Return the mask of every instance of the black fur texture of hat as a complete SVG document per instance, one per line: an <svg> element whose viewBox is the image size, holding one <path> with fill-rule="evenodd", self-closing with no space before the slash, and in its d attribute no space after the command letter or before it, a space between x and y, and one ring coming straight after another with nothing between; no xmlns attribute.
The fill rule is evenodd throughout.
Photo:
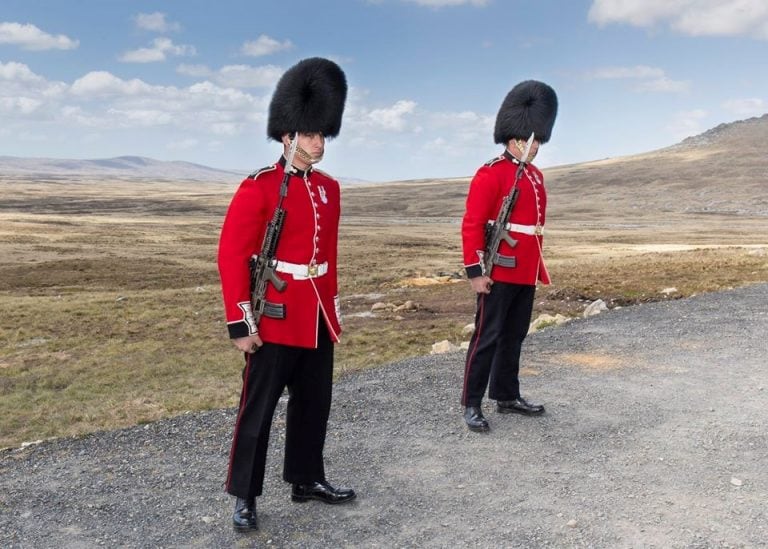
<svg viewBox="0 0 768 549"><path fill-rule="evenodd" d="M337 64L327 59L316 57L302 60L286 71L280 79L270 102L267 131L268 137L280 142L284 134L321 132L325 137L335 137L339 134L347 92L347 86L345 74Z"/></svg>
<svg viewBox="0 0 768 549"><path fill-rule="evenodd" d="M519 83L508 93L501 106L497 115L494 133L494 139L496 144L505 144L512 139L529 139L531 132L535 133L535 138L542 144L549 141L557 113L558 103L556 94L552 88L546 84L535 80L528 80Z"/></svg>

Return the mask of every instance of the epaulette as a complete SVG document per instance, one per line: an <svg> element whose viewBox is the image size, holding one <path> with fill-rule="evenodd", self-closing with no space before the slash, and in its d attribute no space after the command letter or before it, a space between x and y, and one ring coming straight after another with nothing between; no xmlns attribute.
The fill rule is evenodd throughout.
<svg viewBox="0 0 768 549"><path fill-rule="evenodd" d="M329 179L334 180L335 180L335 178L329 174L321 170L314 167L313 167L312 171L315 172L316 172Z"/></svg>
<svg viewBox="0 0 768 549"><path fill-rule="evenodd" d="M498 156L493 158L485 163L484 166L489 167L500 161L504 159L504 155L500 155Z"/></svg>
<svg viewBox="0 0 768 549"><path fill-rule="evenodd" d="M248 175L247 179L257 179L259 175L276 169L276 165L271 165L266 167L265 167L255 171Z"/></svg>

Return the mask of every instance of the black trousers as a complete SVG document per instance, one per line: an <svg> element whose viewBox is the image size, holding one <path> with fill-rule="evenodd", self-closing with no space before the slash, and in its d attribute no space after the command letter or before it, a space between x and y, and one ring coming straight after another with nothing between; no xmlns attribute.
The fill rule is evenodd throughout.
<svg viewBox="0 0 768 549"><path fill-rule="evenodd" d="M519 368L521 348L529 327L533 306L535 286L496 282L492 285L490 294L478 294L475 322L475 330L471 338L466 361L462 397L462 406L480 406L487 387L489 399L498 400L514 400L520 396L519 381Z"/></svg>
<svg viewBox="0 0 768 549"><path fill-rule="evenodd" d="M306 483L325 480L323 453L332 395L333 354L334 348L322 316L319 323L318 349L310 349L266 343L255 353L246 355L246 364L243 374L243 386L230 457L226 491L235 496L249 499L262 494L268 444L273 416L278 400L287 386L289 396L286 415L286 434L283 479L291 483Z"/></svg>

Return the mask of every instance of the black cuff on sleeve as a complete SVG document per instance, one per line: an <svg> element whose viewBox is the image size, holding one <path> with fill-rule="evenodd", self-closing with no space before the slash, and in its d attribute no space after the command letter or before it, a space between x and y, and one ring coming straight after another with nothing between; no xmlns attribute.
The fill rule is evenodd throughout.
<svg viewBox="0 0 768 549"><path fill-rule="evenodd" d="M250 334L249 328L247 323L243 321L239 321L241 322L229 323L228 326L229 336L231 339L235 339L249 336Z"/></svg>
<svg viewBox="0 0 768 549"><path fill-rule="evenodd" d="M466 273L468 278L475 278L483 275L482 268L481 264L470 265L465 267Z"/></svg>

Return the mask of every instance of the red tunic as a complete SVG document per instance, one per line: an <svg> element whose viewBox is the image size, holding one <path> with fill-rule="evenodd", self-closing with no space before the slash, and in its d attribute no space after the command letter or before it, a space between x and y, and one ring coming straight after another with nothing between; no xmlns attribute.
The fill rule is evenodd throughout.
<svg viewBox="0 0 768 549"><path fill-rule="evenodd" d="M488 222L496 219L504 197L510 192L519 163L506 151L502 155L490 161L478 170L470 184L462 226L462 239L464 264L468 277L473 278L482 274L481 259L485 244L485 227ZM516 267L494 266L489 276L495 281L535 286L538 280L547 285L550 281L541 252L543 236L513 230L509 233L518 243L513 248L503 240L500 245L499 253L506 256L516 257ZM542 173L534 166L528 163L518 183L519 195L508 222L529 227L544 227L547 200Z"/></svg>
<svg viewBox="0 0 768 549"><path fill-rule="evenodd" d="M275 319L264 315L260 318L258 331L262 341L307 348L317 348L317 326L321 314L334 341L338 342L341 331L337 277L337 247L340 212L340 190L338 182L322 172L311 169L291 176L283 206L286 212L282 231L275 255L279 261L302 265L327 263L327 273L319 277L296 279L292 274L281 272L276 273L288 284L283 292L278 292L271 283L267 285L266 300L271 303L285 305L285 319ZM272 219L284 173L285 158L281 158L279 162L251 175L243 181L232 199L222 227L219 245L218 261L226 317L230 338L244 337L256 332L251 313L249 258L260 251L268 221Z"/></svg>

